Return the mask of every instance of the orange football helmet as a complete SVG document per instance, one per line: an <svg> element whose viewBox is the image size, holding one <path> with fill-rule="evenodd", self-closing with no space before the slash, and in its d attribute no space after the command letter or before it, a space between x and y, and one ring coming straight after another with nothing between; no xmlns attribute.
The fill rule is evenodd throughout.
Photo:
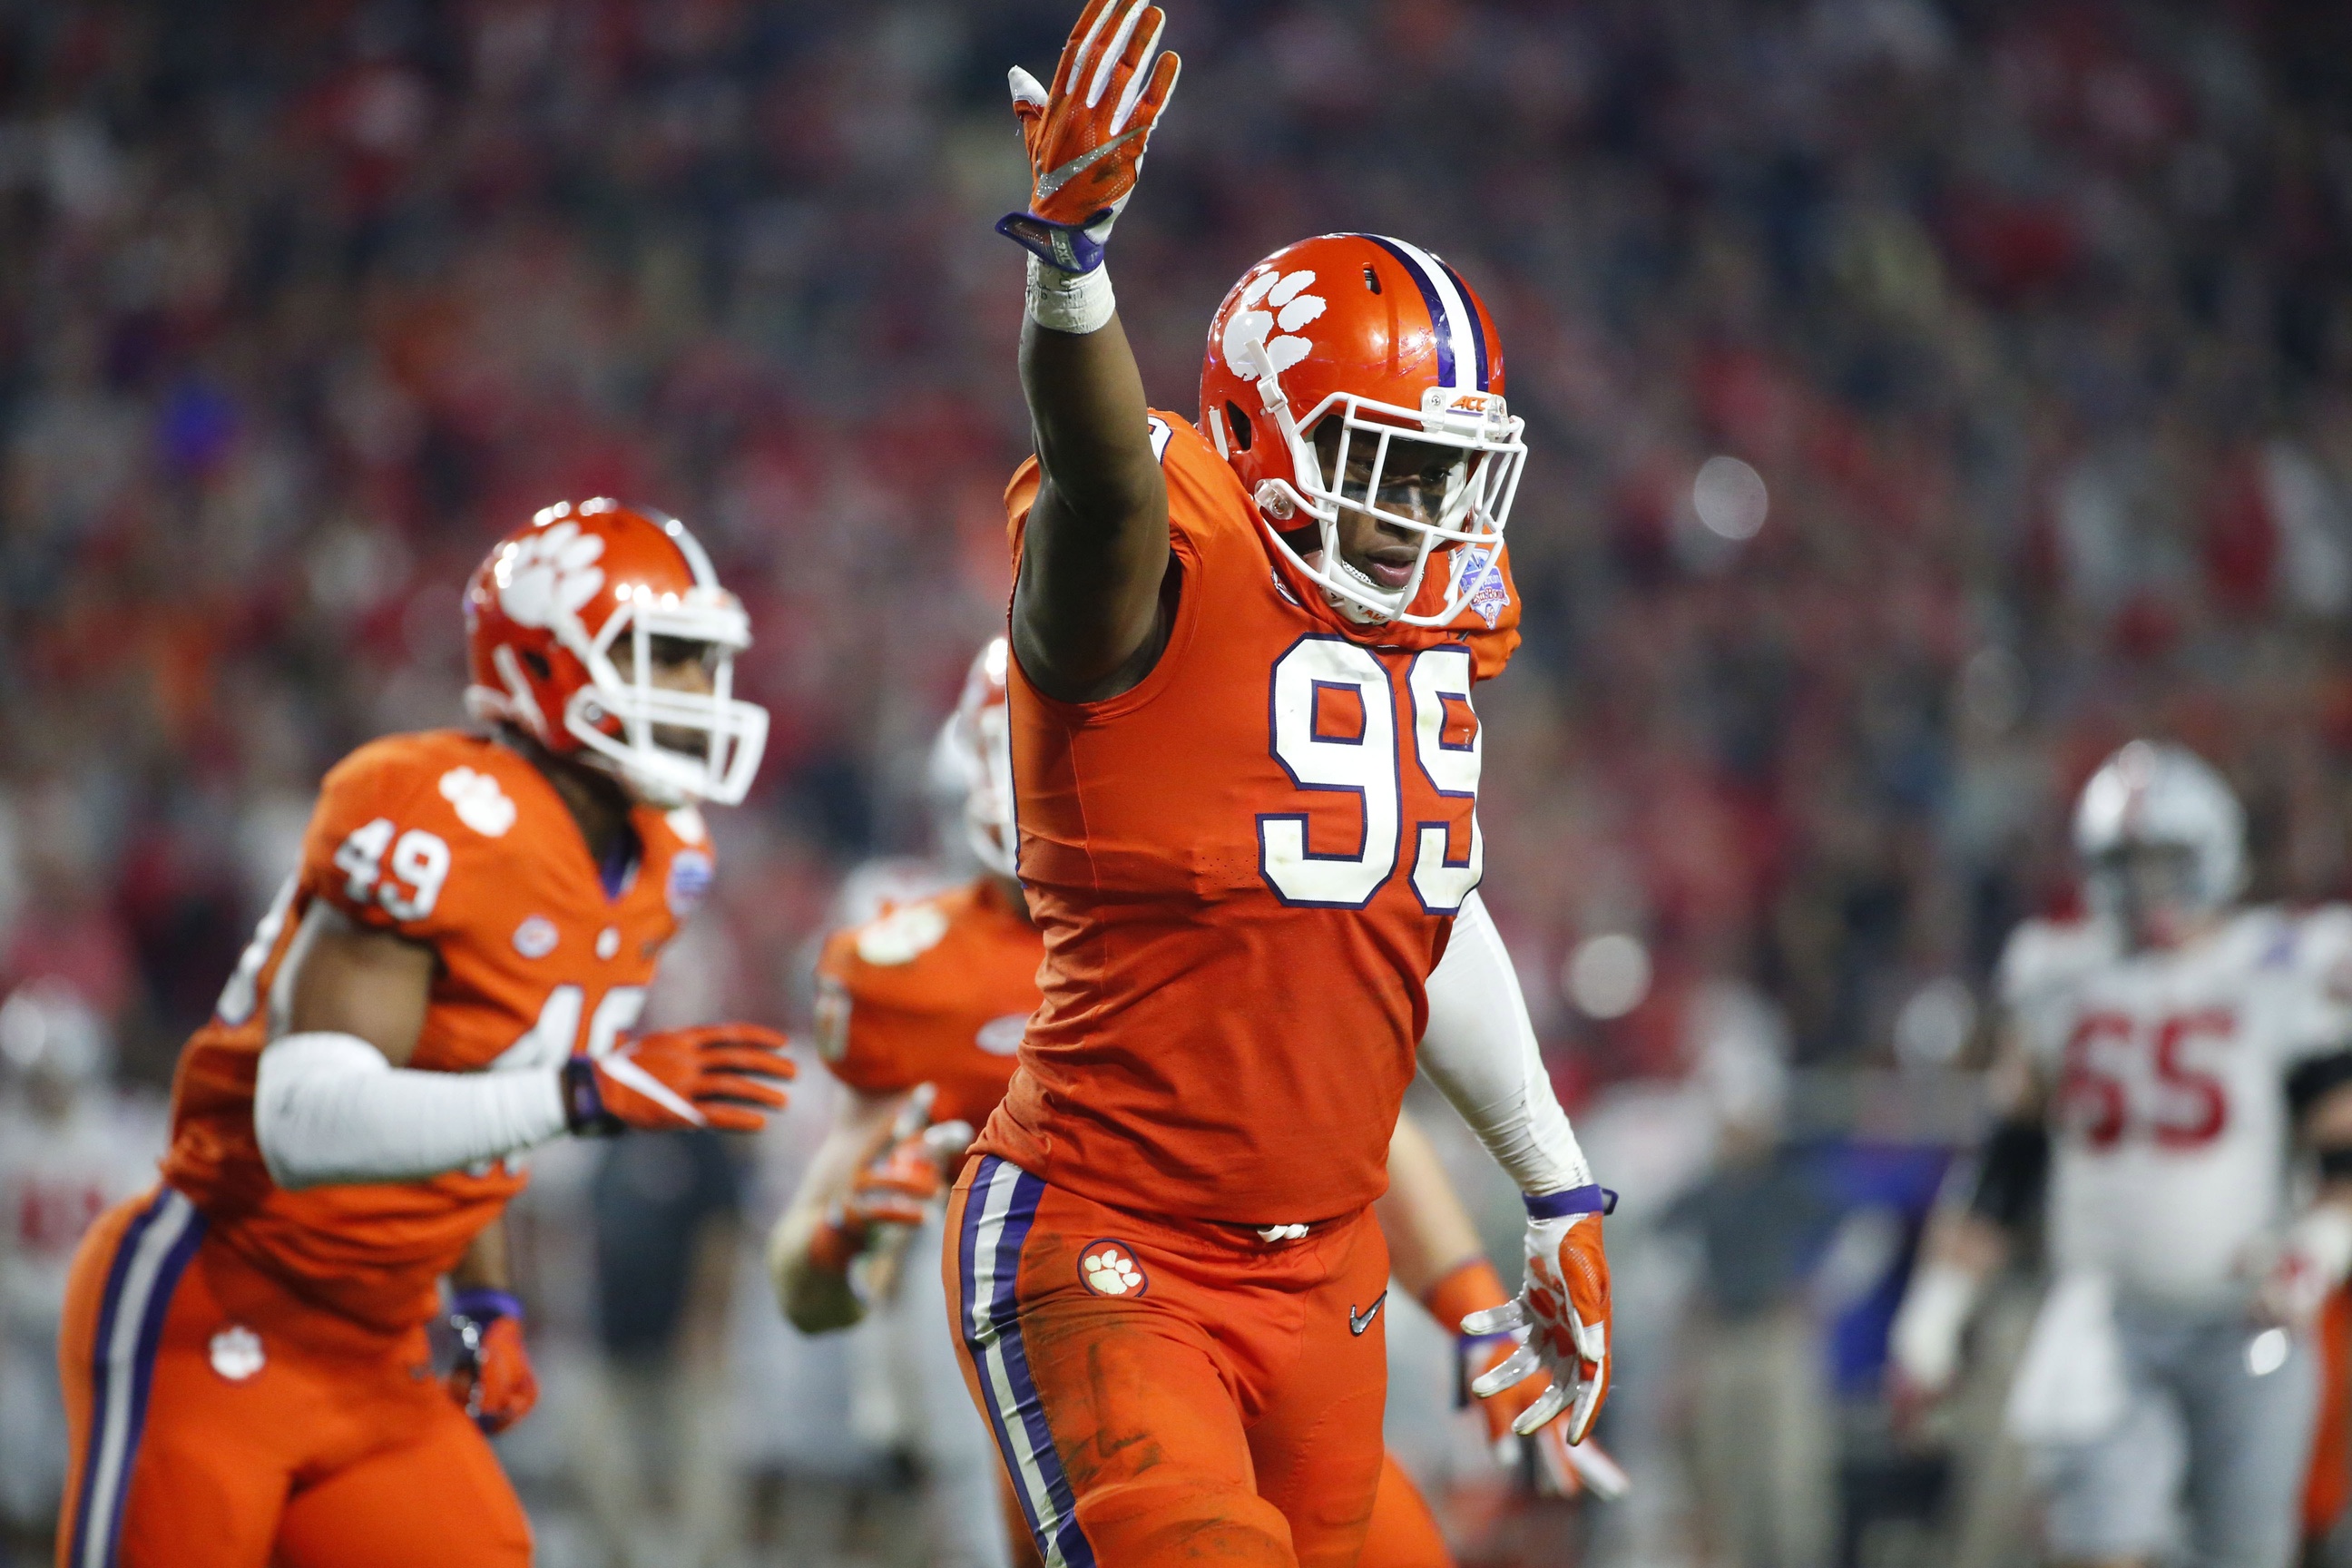
<svg viewBox="0 0 2352 1568"><path fill-rule="evenodd" d="M749 618L737 597L720 585L705 551L682 524L659 513L603 499L550 506L493 547L469 581L465 599L471 682L467 692L467 710L478 719L516 724L550 749L614 773L635 798L667 808L699 800L728 805L742 800L763 752L769 720L766 710L731 696L732 660L750 642ZM710 686L707 691L682 690L654 683L656 638L702 644ZM626 675L612 657L624 636L630 640Z"/></svg>
<svg viewBox="0 0 2352 1568"><path fill-rule="evenodd" d="M1007 680L1008 639L993 637L973 658L955 710L940 736L941 748L950 758L963 791L963 822L971 849L983 866L1000 876L1017 877L1017 846L1012 773Z"/></svg>
<svg viewBox="0 0 2352 1568"><path fill-rule="evenodd" d="M1307 239L1274 253L1244 273L1211 322L1202 383L1201 427L1243 480L1276 545L1354 621L1448 626L1496 576L1501 536L1525 460L1524 421L1507 410L1501 342L1483 302L1453 268L1430 253L1394 238L1346 233ZM1458 449L1435 521L1424 521L1377 504L1394 439ZM1339 551L1338 522L1350 510L1421 536L1419 554L1403 585L1387 588L1345 563ZM1433 552L1450 555L1448 592L1435 611L1412 612ZM1326 418L1340 421L1329 471L1326 473L1314 437ZM1294 541L1309 524L1319 526L1319 548L1302 553ZM1360 469L1368 447L1370 467L1362 486L1348 484L1351 455Z"/></svg>

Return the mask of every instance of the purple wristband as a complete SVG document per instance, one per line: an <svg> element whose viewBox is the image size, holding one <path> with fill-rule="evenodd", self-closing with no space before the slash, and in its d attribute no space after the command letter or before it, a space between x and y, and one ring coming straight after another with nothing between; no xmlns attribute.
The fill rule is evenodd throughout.
<svg viewBox="0 0 2352 1568"><path fill-rule="evenodd" d="M1024 247L1047 265L1069 273L1090 273L1102 265L1105 247L1086 231L1086 225L1057 224L1024 211L1007 215L995 225L996 231ZM1088 225L1100 220L1106 214L1098 211L1087 220Z"/></svg>
<svg viewBox="0 0 2352 1568"><path fill-rule="evenodd" d="M507 1290L486 1287L477 1287L453 1292L450 1303L450 1313L485 1323L499 1318L509 1318L520 1323L525 1316L523 1306L519 1298Z"/></svg>
<svg viewBox="0 0 2352 1568"><path fill-rule="evenodd" d="M1553 1219L1585 1214L1612 1214L1618 1200L1618 1194L1595 1183L1559 1192L1542 1194L1523 1194L1524 1206L1532 1220Z"/></svg>
<svg viewBox="0 0 2352 1568"><path fill-rule="evenodd" d="M562 1089L568 1130L577 1136L606 1136L623 1131L623 1124L605 1110L596 1083L593 1060L583 1055L574 1055L567 1060L562 1071Z"/></svg>

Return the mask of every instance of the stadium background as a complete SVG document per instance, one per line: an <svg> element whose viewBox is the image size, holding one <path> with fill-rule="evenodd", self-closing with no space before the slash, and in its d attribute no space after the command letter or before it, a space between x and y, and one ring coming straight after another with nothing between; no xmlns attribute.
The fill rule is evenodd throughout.
<svg viewBox="0 0 2352 1568"><path fill-rule="evenodd" d="M1930 1512L1937 1471L1880 1462L1872 1328L1948 1144L1968 1128L1986 971L2011 921L2071 900L2063 811L2096 757L2135 732L2172 734L2220 763L2250 805L2260 898L2345 895L2352 676L2352 11L2325 4L2002 4L1989 0L1326 5L1181 0L1169 29L1186 72L1118 246L1122 309L1157 405L1191 411L1205 321L1234 276L1280 242L1335 227L1396 232L1440 249L1490 300L1534 454L1510 531L1528 645L1486 693L1488 898L1516 951L1559 1085L1609 1148L1657 1258L1633 1271L1682 1324L1628 1354L1622 1435L1648 1500L1599 1523L1506 1507L1465 1478L1453 1521L1495 1561L1694 1562L1713 1459L1689 1434L1712 1398L1784 1398L1817 1415L1830 1456L1811 1478L1753 1479L1806 1513ZM459 582L489 540L552 498L617 493L687 517L752 609L758 640L739 678L776 722L754 802L720 816L719 891L673 976L673 1005L799 1019L804 950L853 866L926 849L925 746L1007 589L998 491L1027 440L1013 366L1020 257L988 228L1021 189L1003 69L1052 61L1065 4L53 4L0 3L0 985L62 976L112 1022L128 1079L156 1089L285 871L319 773L363 738L457 719ZM714 1242L685 1301L618 1304L594 1258L631 1244L620 1157L565 1152L530 1209L551 1405L509 1443L554 1563L596 1562L564 1386L604 1388L614 1430L662 1429L656 1378L596 1377L598 1356L702 1359L686 1405L715 1466L781 1479L789 1561L907 1560L887 1444L843 1437L838 1357L750 1344L761 1303ZM636 1185L758 1230L822 1113L823 1091L736 1167L674 1157ZM1710 1387L1708 1352L1756 1332L1828 1370L1772 1394ZM1759 1191L1803 1191L1820 1213L1777 1237L1725 1220ZM1913 1561L1914 1534L1854 1526L1855 1561ZM753 1389L769 1426L709 1415Z"/></svg>

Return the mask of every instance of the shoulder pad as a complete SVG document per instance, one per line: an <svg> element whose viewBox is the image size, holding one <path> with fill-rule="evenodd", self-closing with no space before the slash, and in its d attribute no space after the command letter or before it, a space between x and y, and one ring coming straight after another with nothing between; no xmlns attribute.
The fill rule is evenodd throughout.
<svg viewBox="0 0 2352 1568"><path fill-rule="evenodd" d="M443 901L444 889L462 881L481 888L499 876L494 867L524 851L515 769L530 764L461 731L435 731L386 738L360 748L327 775L305 839L304 877L310 887L365 923L394 926L419 938L440 934L457 923Z"/></svg>
<svg viewBox="0 0 2352 1568"><path fill-rule="evenodd" d="M2088 920L2062 921L2036 918L2022 922L2010 936L1995 972L1995 992L2003 1005L2012 1008L2030 1004L2052 989L2068 984L2116 954L2114 934L2101 922Z"/></svg>
<svg viewBox="0 0 2352 1568"><path fill-rule="evenodd" d="M322 785L322 801L346 801L384 806L418 803L442 825L461 826L481 838L503 838L514 826L519 813L514 795L500 780L501 763L491 756L492 748L460 731L429 731L384 737L356 749L327 774ZM521 758L511 758L511 765L530 767Z"/></svg>
<svg viewBox="0 0 2352 1568"><path fill-rule="evenodd" d="M855 952L863 963L877 967L896 967L908 964L939 944L949 931L950 921L934 900L925 900L891 911L860 928L855 936Z"/></svg>

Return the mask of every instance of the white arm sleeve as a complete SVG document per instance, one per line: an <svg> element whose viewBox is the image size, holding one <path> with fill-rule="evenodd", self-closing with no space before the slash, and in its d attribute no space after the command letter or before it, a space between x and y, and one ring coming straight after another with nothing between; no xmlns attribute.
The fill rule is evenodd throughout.
<svg viewBox="0 0 2352 1568"><path fill-rule="evenodd" d="M378 1048L357 1037L334 1031L289 1035L268 1045L258 1059L253 1110L256 1136L265 1164L278 1185L291 1191L328 1184L393 1183L425 1179L533 1147L567 1131L560 1075L554 1070L456 1073L394 1068Z"/></svg>
<svg viewBox="0 0 2352 1568"><path fill-rule="evenodd" d="M1553 1091L1508 952L1475 890L1456 916L1448 950L1426 983L1429 1016L1420 1051L1420 1067L1458 1111L1505 1171L1527 1194L1551 1194L1590 1184L1594 1179L1565 1113Z"/></svg>

